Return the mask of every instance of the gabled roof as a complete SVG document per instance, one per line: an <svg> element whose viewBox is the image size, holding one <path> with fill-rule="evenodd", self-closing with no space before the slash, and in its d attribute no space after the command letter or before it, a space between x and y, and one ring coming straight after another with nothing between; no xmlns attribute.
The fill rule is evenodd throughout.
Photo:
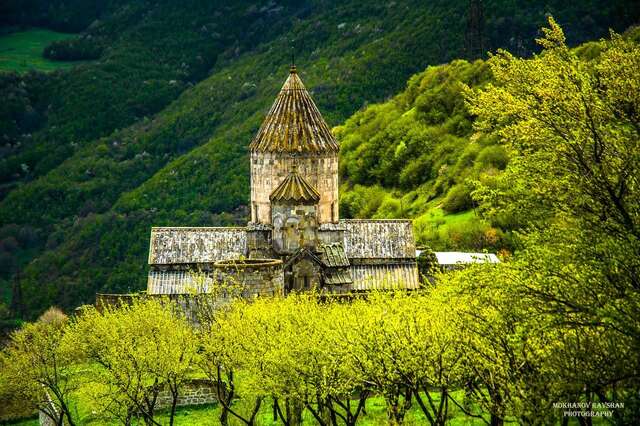
<svg viewBox="0 0 640 426"><path fill-rule="evenodd" d="M195 263L209 263L221 260L231 259L246 255L247 249L246 228L232 227L154 227L151 231L151 237L148 264L153 265L186 264Z"/></svg>
<svg viewBox="0 0 640 426"><path fill-rule="evenodd" d="M303 247L299 249L287 259L283 266L285 270L290 266L295 263L297 263L301 259L306 257L321 267L325 266L324 265L321 259L309 249Z"/></svg>
<svg viewBox="0 0 640 426"><path fill-rule="evenodd" d="M342 243L334 243L332 244L325 244L321 246L321 258L325 265L329 267L346 267L350 266L349 260L346 255Z"/></svg>
<svg viewBox="0 0 640 426"><path fill-rule="evenodd" d="M411 221L402 219L367 220L363 219L341 219L340 224L345 228L344 241L344 248L348 259L360 258L373 259L406 258L415 259L416 255L415 243Z"/></svg>
<svg viewBox="0 0 640 426"><path fill-rule="evenodd" d="M276 188L270 195L270 201L275 202L293 202L307 204L315 204L319 202L320 198L318 191L301 176L297 172L295 167Z"/></svg>
<svg viewBox="0 0 640 426"><path fill-rule="evenodd" d="M292 66L289 75L275 101L250 146L250 151L269 152L336 152L340 149L336 140L298 75L296 67Z"/></svg>

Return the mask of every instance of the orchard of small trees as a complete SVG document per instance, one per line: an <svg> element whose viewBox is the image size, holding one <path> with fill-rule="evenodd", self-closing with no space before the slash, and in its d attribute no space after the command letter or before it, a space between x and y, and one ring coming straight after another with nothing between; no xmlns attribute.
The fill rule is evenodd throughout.
<svg viewBox="0 0 640 426"><path fill-rule="evenodd" d="M2 357L1 389L49 415L58 424L82 424L75 416L79 392L90 395L103 419L122 424L164 425L155 415L159 393L167 390L173 399L169 407L168 424L173 424L177 400L190 378L207 378L218 390L217 420L222 424L257 424L258 411L268 405L281 425L300 425L305 411L320 425L354 425L362 418L367 397L383 397L389 424L402 424L408 408L419 409L429 424L442 425L451 419L452 407L473 419L495 425L514 420L526 423L549 423L562 416L552 402L599 400L623 401L628 409L613 411L614 420L623 425L633 414L638 382L624 376L633 373L633 347L604 327L554 325L554 315L544 311L521 283L522 277L511 265L476 267L440 278L437 288L418 292L375 293L348 301L332 301L314 294L235 301L218 309L213 317L204 308L196 327L169 300L138 298L131 304L99 310L89 307L72 319L60 315L30 324L14 334Z"/></svg>

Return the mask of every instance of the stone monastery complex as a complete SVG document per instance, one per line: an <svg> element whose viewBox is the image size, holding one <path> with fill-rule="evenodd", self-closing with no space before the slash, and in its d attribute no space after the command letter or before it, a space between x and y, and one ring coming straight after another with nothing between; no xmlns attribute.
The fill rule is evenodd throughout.
<svg viewBox="0 0 640 426"><path fill-rule="evenodd" d="M316 289L331 293L379 289L402 288L413 289L419 286L415 244L411 220L364 220L339 218L338 144L297 73L293 65L288 77L250 146L251 200L251 218L246 227L158 227L151 230L147 294L182 294L194 291L207 292L212 283L232 277L242 282L247 293L264 295Z"/></svg>

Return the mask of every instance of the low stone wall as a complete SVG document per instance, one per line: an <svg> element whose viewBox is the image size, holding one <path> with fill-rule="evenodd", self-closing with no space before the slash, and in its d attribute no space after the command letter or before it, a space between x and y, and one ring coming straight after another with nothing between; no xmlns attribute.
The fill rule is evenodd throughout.
<svg viewBox="0 0 640 426"><path fill-rule="evenodd" d="M215 385L207 380L201 379L194 379L184 385L178 398L177 407L188 406L194 406L208 404L212 404L217 402L217 393ZM156 409L169 408L172 403L172 398L168 389L159 394L156 404ZM41 411L39 411L39 425L44 426L55 426L55 422Z"/></svg>
<svg viewBox="0 0 640 426"><path fill-rule="evenodd" d="M203 293L199 294L154 294L150 295L145 293L133 294L98 294L96 296L96 309L101 312L105 309L110 308L115 308L125 305L131 305L135 300L154 299L169 303L180 310L191 323L195 325L199 324L199 315L202 314L206 315L217 310L221 306L227 305L230 299L220 295ZM79 314L83 313L80 310Z"/></svg>
<svg viewBox="0 0 640 426"><path fill-rule="evenodd" d="M207 404L211 404L217 402L217 391L215 385L206 380L195 379L184 386L178 398L177 406L193 406ZM157 402L157 408L163 408L170 407L172 402L170 391L166 390L159 394Z"/></svg>

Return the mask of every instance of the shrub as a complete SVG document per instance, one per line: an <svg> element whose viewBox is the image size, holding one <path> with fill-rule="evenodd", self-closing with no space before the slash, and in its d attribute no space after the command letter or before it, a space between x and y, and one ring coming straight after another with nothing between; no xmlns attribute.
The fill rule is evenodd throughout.
<svg viewBox="0 0 640 426"><path fill-rule="evenodd" d="M101 55L104 47L97 41L93 39L82 37L84 38L78 38L66 40L55 41L49 44L43 51L43 56L48 59L65 61L88 60L98 59Z"/></svg>
<svg viewBox="0 0 640 426"><path fill-rule="evenodd" d="M424 247L421 252L417 259L418 269L421 276L430 277L437 271L438 263L435 253L428 247Z"/></svg>
<svg viewBox="0 0 640 426"><path fill-rule="evenodd" d="M396 199L391 196L386 196L375 213L375 217L386 218L399 218L402 214L402 206L400 200Z"/></svg>
<svg viewBox="0 0 640 426"><path fill-rule="evenodd" d="M63 311L56 307L51 307L45 311L38 319L38 321L46 323L64 323L68 318Z"/></svg>
<svg viewBox="0 0 640 426"><path fill-rule="evenodd" d="M340 203L341 216L348 218L358 217L365 218L372 217L377 211L385 200L387 193L384 189L378 186L368 187L357 185L350 191L343 190Z"/></svg>
<svg viewBox="0 0 640 426"><path fill-rule="evenodd" d="M423 154L419 157L409 162L409 164L400 172L399 181L401 187L409 189L420 185L425 182L429 181L432 177L432 161L429 154Z"/></svg>
<svg viewBox="0 0 640 426"><path fill-rule="evenodd" d="M455 213L467 210L473 207L473 204L471 196L471 189L464 184L457 184L450 189L443 203L443 209L449 213Z"/></svg>
<svg viewBox="0 0 640 426"><path fill-rule="evenodd" d="M476 160L482 169L487 169L493 167L500 170L504 170L506 168L508 161L508 156L506 151L503 147L498 145L488 146L481 151L478 156Z"/></svg>

